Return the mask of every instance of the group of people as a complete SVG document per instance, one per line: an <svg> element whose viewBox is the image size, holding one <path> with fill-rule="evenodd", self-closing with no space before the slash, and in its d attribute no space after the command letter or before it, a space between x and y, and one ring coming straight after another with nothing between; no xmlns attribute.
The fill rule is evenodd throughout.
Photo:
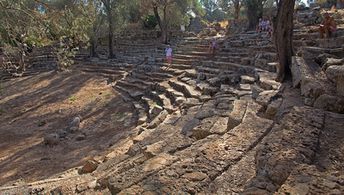
<svg viewBox="0 0 344 195"><path fill-rule="evenodd" d="M273 31L273 27L272 23L269 19L261 18L260 17L259 21L256 31L259 33L263 32L267 32L268 35L271 36Z"/></svg>
<svg viewBox="0 0 344 195"><path fill-rule="evenodd" d="M329 13L325 13L324 15L324 19L322 23L319 28L320 36L322 38L326 37L327 38L332 37L336 31L337 27L335 20L331 17ZM273 27L271 21L267 19L263 18L259 18L259 23L257 27L257 32L259 33L263 32L267 32L269 36L271 36L273 31ZM210 56L214 56L217 48L217 42L215 38L209 42L209 46L208 51ZM165 49L166 61L171 66L173 57L172 56L173 50L170 45L167 45L167 48Z"/></svg>

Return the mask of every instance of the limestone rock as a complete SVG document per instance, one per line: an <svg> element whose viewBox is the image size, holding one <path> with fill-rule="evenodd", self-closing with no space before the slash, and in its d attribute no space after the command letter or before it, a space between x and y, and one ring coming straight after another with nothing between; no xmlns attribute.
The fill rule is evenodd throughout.
<svg viewBox="0 0 344 195"><path fill-rule="evenodd" d="M241 83L244 84L253 84L255 82L255 78L245 75L242 75L241 78Z"/></svg>
<svg viewBox="0 0 344 195"><path fill-rule="evenodd" d="M58 134L54 133L50 134L49 134L44 137L44 144L50 146L54 146L59 144L60 140L60 138Z"/></svg>
<svg viewBox="0 0 344 195"><path fill-rule="evenodd" d="M344 65L332 65L334 66L330 66L326 71L326 74L328 78L332 81L336 83L336 90L338 95L344 97Z"/></svg>
<svg viewBox="0 0 344 195"><path fill-rule="evenodd" d="M186 123L183 127L181 133L184 135L189 135L192 129L199 125L200 124L200 120L196 118L195 118L191 120Z"/></svg>
<svg viewBox="0 0 344 195"><path fill-rule="evenodd" d="M344 113L344 98L336 97L337 96L333 96L326 94L324 94L317 98L317 99L314 104L314 107L334 112L340 113Z"/></svg>
<svg viewBox="0 0 344 195"><path fill-rule="evenodd" d="M150 114L153 118L158 115L163 111L163 108L161 106L155 105L154 106L150 111Z"/></svg>
<svg viewBox="0 0 344 195"><path fill-rule="evenodd" d="M163 110L156 118L147 125L147 129L151 129L155 128L161 123L165 120L168 115L168 112L165 110Z"/></svg>
<svg viewBox="0 0 344 195"><path fill-rule="evenodd" d="M292 66L289 68L291 68L293 84L293 87L296 87L300 85L301 83L302 77L301 66L300 68L301 64L300 64L301 59L296 57L293 57L292 60Z"/></svg>
<svg viewBox="0 0 344 195"><path fill-rule="evenodd" d="M59 130L57 133L59 137L59 138L63 139L67 137L68 132L64 130Z"/></svg>
<svg viewBox="0 0 344 195"><path fill-rule="evenodd" d="M182 176L184 178L189 179L187 180L195 182L197 181L201 181L207 178L208 177L205 173L199 172L193 172L191 173L187 173Z"/></svg>
<svg viewBox="0 0 344 195"><path fill-rule="evenodd" d="M251 89L251 85L249 84L240 84L240 90L250 91Z"/></svg>
<svg viewBox="0 0 344 195"><path fill-rule="evenodd" d="M159 154L163 152L163 147L167 145L168 144L164 141L161 141L157 142L153 144L146 146L144 151L144 155L148 157L149 158L151 158L158 155Z"/></svg>
<svg viewBox="0 0 344 195"><path fill-rule="evenodd" d="M331 58L327 58L323 64L322 66L322 70L326 71L330 66L337 65L344 65L344 59Z"/></svg>
<svg viewBox="0 0 344 195"><path fill-rule="evenodd" d="M91 173L96 170L99 164L97 161L93 160L88 160L79 171L80 174L84 174Z"/></svg>
<svg viewBox="0 0 344 195"><path fill-rule="evenodd" d="M201 121L199 125L198 125L192 129L190 135L189 133L189 137L192 137L198 140L203 139L212 134L210 131L211 127L213 126L217 119L216 117L209 117L211 118L207 118Z"/></svg>
<svg viewBox="0 0 344 195"><path fill-rule="evenodd" d="M269 91L264 91L260 93L256 99L256 100L260 105L264 106L268 106L268 105L274 96L275 97L278 93L278 91L276 90L267 90Z"/></svg>
<svg viewBox="0 0 344 195"><path fill-rule="evenodd" d="M344 65L334 65L327 68L326 73L327 76L331 81L336 82L336 80L340 77L344 77Z"/></svg>
<svg viewBox="0 0 344 195"><path fill-rule="evenodd" d="M232 112L231 112L229 117L228 120L227 130L230 130L237 126L241 123L244 116L245 115L248 104L248 102L244 100L237 100L234 102L234 106Z"/></svg>
<svg viewBox="0 0 344 195"><path fill-rule="evenodd" d="M288 114L283 117L280 125L275 125L271 131L272 133L267 137L262 145L257 151L256 158L257 175L252 179L247 189L258 188L269 191L276 191L287 179L292 171L296 168L298 164L311 163L316 151L317 151L319 136L324 123L325 115L322 110L306 107L294 107Z"/></svg>
<svg viewBox="0 0 344 195"><path fill-rule="evenodd" d="M73 133L74 132L78 131L80 127L81 117L77 116L79 117L75 117L72 122L71 122L69 127L69 131Z"/></svg>
<svg viewBox="0 0 344 195"><path fill-rule="evenodd" d="M281 84L282 83L276 82L276 81L269 78L265 78L261 77L259 80L259 83L260 87L266 90L276 90L280 88Z"/></svg>
<svg viewBox="0 0 344 195"><path fill-rule="evenodd" d="M205 119L206 118L214 116L215 113L213 109L200 109L196 114L195 118L201 120Z"/></svg>
<svg viewBox="0 0 344 195"><path fill-rule="evenodd" d="M219 118L214 124L212 128L210 129L210 133L213 134L217 134L222 135L226 133L227 132L228 122L228 117L219 117Z"/></svg>
<svg viewBox="0 0 344 195"><path fill-rule="evenodd" d="M334 59L337 57L331 54L325 53L323 53L319 55L314 59L316 63L322 66L323 66L324 70L328 69L326 68L328 67L324 68L324 66L325 62L326 64L327 59Z"/></svg>
<svg viewBox="0 0 344 195"><path fill-rule="evenodd" d="M272 101L268 106L265 112L265 117L269 119L273 119L276 115L280 106L281 106L283 100L284 99L280 98L279 99Z"/></svg>
<svg viewBox="0 0 344 195"><path fill-rule="evenodd" d="M80 134L76 136L75 140L78 141L82 141L86 139L86 135L84 134Z"/></svg>
<svg viewBox="0 0 344 195"><path fill-rule="evenodd" d="M251 88L252 94L252 98L255 99L259 96L260 93L264 91L264 90L257 85L252 85Z"/></svg>
<svg viewBox="0 0 344 195"><path fill-rule="evenodd" d="M79 125L80 127L81 117L75 117L71 123L70 126L75 127L79 127Z"/></svg>
<svg viewBox="0 0 344 195"><path fill-rule="evenodd" d="M209 79L208 81L211 86L216 87L220 87L221 86L221 82L220 78L216 77Z"/></svg>

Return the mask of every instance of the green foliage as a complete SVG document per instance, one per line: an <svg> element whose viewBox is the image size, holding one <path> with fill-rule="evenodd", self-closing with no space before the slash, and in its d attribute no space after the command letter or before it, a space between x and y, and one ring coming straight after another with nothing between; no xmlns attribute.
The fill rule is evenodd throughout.
<svg viewBox="0 0 344 195"><path fill-rule="evenodd" d="M72 103L73 103L77 100L76 96L71 96L71 98L70 96L68 100Z"/></svg>
<svg viewBox="0 0 344 195"><path fill-rule="evenodd" d="M69 68L74 62L73 57L75 57L76 53L78 49L79 48L75 47L75 44L71 38L63 36L60 39L59 45L57 49L57 56L58 62L57 62L59 71L60 70L65 70Z"/></svg>
<svg viewBox="0 0 344 195"><path fill-rule="evenodd" d="M158 23L156 17L153 15L146 15L148 16L144 17L143 22L145 28L150 29L154 29L157 25Z"/></svg>

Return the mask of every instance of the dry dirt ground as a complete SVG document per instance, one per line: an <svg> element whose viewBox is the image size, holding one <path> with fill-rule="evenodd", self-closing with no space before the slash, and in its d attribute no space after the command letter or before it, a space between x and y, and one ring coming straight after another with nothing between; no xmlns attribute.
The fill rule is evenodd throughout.
<svg viewBox="0 0 344 195"><path fill-rule="evenodd" d="M103 156L109 152L107 148L126 136L135 125L135 118L130 105L123 102L121 97L108 85L105 78L80 72L64 73L48 72L40 75L17 79L0 83L0 182L0 186L22 181L28 182L47 178L63 171L80 165L88 159ZM57 146L51 147L45 145L43 141L45 135L66 129L75 116L81 116L80 131L69 134Z"/></svg>

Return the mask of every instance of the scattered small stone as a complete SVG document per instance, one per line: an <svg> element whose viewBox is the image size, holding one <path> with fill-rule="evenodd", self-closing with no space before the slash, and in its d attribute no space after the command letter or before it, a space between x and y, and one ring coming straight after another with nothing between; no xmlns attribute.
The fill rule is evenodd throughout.
<svg viewBox="0 0 344 195"><path fill-rule="evenodd" d="M81 193L87 190L88 188L88 186L84 184L80 184L76 186L76 191L77 193Z"/></svg>
<svg viewBox="0 0 344 195"><path fill-rule="evenodd" d="M58 145L59 141L60 143L59 135L55 133L51 134L49 134L44 137L44 144L49 146L53 146Z"/></svg>
<svg viewBox="0 0 344 195"><path fill-rule="evenodd" d="M185 178L191 181L201 181L207 178L208 176L205 174L201 172L195 172L191 173L188 173L182 176Z"/></svg>
<svg viewBox="0 0 344 195"><path fill-rule="evenodd" d="M39 160L44 161L50 160L52 159L48 157L44 157Z"/></svg>
<svg viewBox="0 0 344 195"><path fill-rule="evenodd" d="M71 122L69 127L69 131L73 133L74 132L78 131L80 127L81 117L79 116L77 117L75 117L72 122Z"/></svg>
<svg viewBox="0 0 344 195"><path fill-rule="evenodd" d="M84 134L80 134L78 135L77 135L75 139L77 140L75 141L82 141L86 139L86 135Z"/></svg>
<svg viewBox="0 0 344 195"><path fill-rule="evenodd" d="M80 174L84 174L91 173L97 169L98 165L99 165L97 161L93 160L88 160L84 165L79 171Z"/></svg>
<svg viewBox="0 0 344 195"><path fill-rule="evenodd" d="M256 85L252 85L251 87L252 93L252 98L255 99L259 96L260 93L264 91L263 89Z"/></svg>
<svg viewBox="0 0 344 195"><path fill-rule="evenodd" d="M240 84L240 90L244 90L249 91L251 90L251 85L249 84Z"/></svg>
<svg viewBox="0 0 344 195"><path fill-rule="evenodd" d="M47 122L43 120L44 121L39 121L38 123L38 127L40 127L45 126Z"/></svg>
<svg viewBox="0 0 344 195"><path fill-rule="evenodd" d="M63 193L62 194L62 189L63 188L60 187L56 188L50 191L50 194L53 195L62 195Z"/></svg>
<svg viewBox="0 0 344 195"><path fill-rule="evenodd" d="M245 75L242 75L241 78L241 83L246 84L253 84L255 82L255 78Z"/></svg>
<svg viewBox="0 0 344 195"><path fill-rule="evenodd" d="M62 139L66 138L68 133L66 132L68 131L62 130L61 130L56 133L60 136L58 137Z"/></svg>

